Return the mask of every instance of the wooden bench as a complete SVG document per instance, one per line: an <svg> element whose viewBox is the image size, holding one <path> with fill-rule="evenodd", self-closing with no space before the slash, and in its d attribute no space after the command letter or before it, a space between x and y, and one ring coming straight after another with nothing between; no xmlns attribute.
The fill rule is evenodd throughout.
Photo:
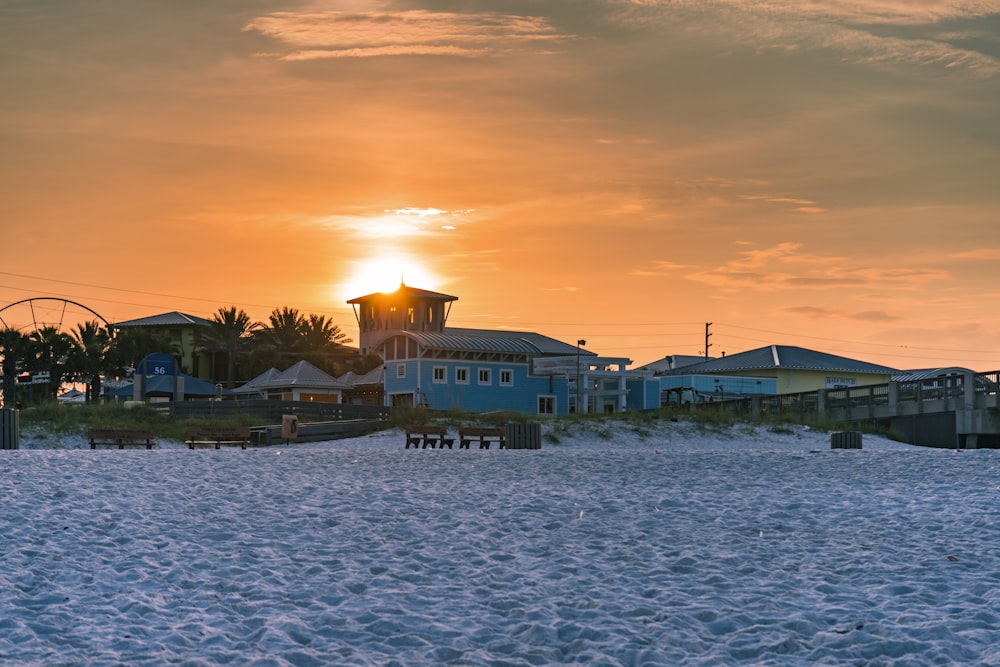
<svg viewBox="0 0 1000 667"><path fill-rule="evenodd" d="M186 443L192 451L197 446L212 446L216 449L220 449L224 445L239 446L245 450L250 441L250 427L188 427Z"/></svg>
<svg viewBox="0 0 1000 667"><path fill-rule="evenodd" d="M499 448L503 449L506 445L505 433L504 429L498 428L459 428L460 449L464 448L469 450L471 442L479 442L479 449L489 449L491 443L496 442L499 444Z"/></svg>
<svg viewBox="0 0 1000 667"><path fill-rule="evenodd" d="M147 430L131 429L89 428L86 432L91 449L96 449L98 445L117 446L120 450L129 445L138 446L144 446L148 449L152 449L155 443L153 433Z"/></svg>
<svg viewBox="0 0 1000 667"><path fill-rule="evenodd" d="M412 445L415 449L421 447L425 449L429 447L433 449L438 443L442 449L446 446L451 449L455 439L447 437L447 427L424 425L410 425L406 427L406 444L404 448L407 449Z"/></svg>

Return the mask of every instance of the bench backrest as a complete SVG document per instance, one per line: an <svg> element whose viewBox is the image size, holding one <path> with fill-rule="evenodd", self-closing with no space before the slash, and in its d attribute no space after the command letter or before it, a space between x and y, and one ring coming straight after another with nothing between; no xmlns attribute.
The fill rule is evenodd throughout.
<svg viewBox="0 0 1000 667"><path fill-rule="evenodd" d="M217 438L221 437L250 438L250 427L188 427L187 432L188 436L199 436Z"/></svg>
<svg viewBox="0 0 1000 667"><path fill-rule="evenodd" d="M87 428L87 434L88 438L153 438L153 431L137 429L122 429L100 428Z"/></svg>
<svg viewBox="0 0 1000 667"><path fill-rule="evenodd" d="M490 436L497 437L504 436L505 434L504 430L499 428L463 428L459 430L460 436Z"/></svg>
<svg viewBox="0 0 1000 667"><path fill-rule="evenodd" d="M447 428L439 426L407 426L406 431L407 435L416 434L422 434L445 435L447 432Z"/></svg>

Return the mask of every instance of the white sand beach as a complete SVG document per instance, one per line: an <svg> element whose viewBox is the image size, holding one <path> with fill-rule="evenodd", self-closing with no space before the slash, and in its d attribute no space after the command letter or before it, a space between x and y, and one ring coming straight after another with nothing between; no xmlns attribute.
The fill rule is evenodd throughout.
<svg viewBox="0 0 1000 667"><path fill-rule="evenodd" d="M1000 452L923 449L865 435L863 450L831 450L829 433L796 428L786 434L742 426L718 433L667 421L644 428L626 424L575 426L538 450L405 450L398 429L356 439L264 448L189 451L179 443L162 443L158 450L90 450L82 439L22 436L21 451L0 451L0 662L15 665L666 665L1000 665Z"/></svg>

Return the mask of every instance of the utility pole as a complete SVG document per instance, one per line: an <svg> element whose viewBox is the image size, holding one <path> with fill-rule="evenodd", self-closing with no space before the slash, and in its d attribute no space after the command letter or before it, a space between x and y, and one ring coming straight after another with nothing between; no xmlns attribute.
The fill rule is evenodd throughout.
<svg viewBox="0 0 1000 667"><path fill-rule="evenodd" d="M709 329L712 324L713 323L709 322L705 324L705 360L709 359L709 348L712 346L709 342L709 338L712 334L710 333Z"/></svg>

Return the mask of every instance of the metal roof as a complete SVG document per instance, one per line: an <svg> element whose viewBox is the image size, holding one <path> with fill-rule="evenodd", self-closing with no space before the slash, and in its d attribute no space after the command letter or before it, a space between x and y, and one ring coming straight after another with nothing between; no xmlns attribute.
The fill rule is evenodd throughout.
<svg viewBox="0 0 1000 667"><path fill-rule="evenodd" d="M966 373L975 373L972 370L960 367L944 367L946 368L922 369L918 369L903 371L898 371L893 375L892 380L899 382L915 382L940 377L962 375Z"/></svg>
<svg viewBox="0 0 1000 667"><path fill-rule="evenodd" d="M301 388L324 389L344 389L348 386L303 359L284 371L280 372L273 368L234 390L238 394L254 393L265 390L297 387Z"/></svg>
<svg viewBox="0 0 1000 667"><path fill-rule="evenodd" d="M116 323L112 325L115 328L135 326L207 326L211 324L211 320L175 311L167 313Z"/></svg>
<svg viewBox="0 0 1000 667"><path fill-rule="evenodd" d="M534 355L568 355L577 353L577 347L537 333L512 331L453 328L448 327L441 332L417 332L407 331L401 333L415 340L424 348L449 351L467 351L504 353ZM597 356L581 348L580 355Z"/></svg>
<svg viewBox="0 0 1000 667"><path fill-rule="evenodd" d="M860 373L881 374L897 374L898 370L883 366L794 346L772 345L711 360L698 364L688 365L666 373L672 375L717 373L784 369Z"/></svg>
<svg viewBox="0 0 1000 667"><path fill-rule="evenodd" d="M391 292L378 292L359 297L354 298L347 301L348 304L354 304L363 303L370 300L391 297L401 298L402 297L413 297L427 300L450 301L458 300L458 297L449 295L407 286L401 283L400 287Z"/></svg>

